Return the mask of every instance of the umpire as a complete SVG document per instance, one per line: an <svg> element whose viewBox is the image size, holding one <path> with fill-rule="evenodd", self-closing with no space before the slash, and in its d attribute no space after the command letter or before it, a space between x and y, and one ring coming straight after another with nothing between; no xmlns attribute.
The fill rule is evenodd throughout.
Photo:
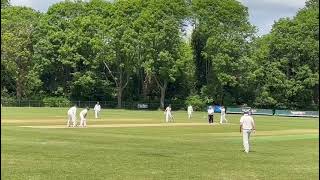
<svg viewBox="0 0 320 180"><path fill-rule="evenodd" d="M213 120L214 110L213 106L209 106L207 111L208 113L208 118L209 124L213 124Z"/></svg>

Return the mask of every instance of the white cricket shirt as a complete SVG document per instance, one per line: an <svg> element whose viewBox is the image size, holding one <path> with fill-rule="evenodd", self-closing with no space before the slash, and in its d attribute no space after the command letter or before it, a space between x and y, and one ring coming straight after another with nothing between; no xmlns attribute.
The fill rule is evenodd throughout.
<svg viewBox="0 0 320 180"><path fill-rule="evenodd" d="M80 116L86 117L86 115L88 111L89 110L85 109L80 112Z"/></svg>
<svg viewBox="0 0 320 180"><path fill-rule="evenodd" d="M221 108L221 115L225 115L225 108Z"/></svg>
<svg viewBox="0 0 320 180"><path fill-rule="evenodd" d="M95 111L100 111L101 110L101 106L97 104L96 104L94 108Z"/></svg>
<svg viewBox="0 0 320 180"><path fill-rule="evenodd" d="M76 115L76 107L74 106L72 107L68 110L68 114Z"/></svg>
<svg viewBox="0 0 320 180"><path fill-rule="evenodd" d="M167 107L166 110L167 113L170 113L171 112L171 108L169 107Z"/></svg>
<svg viewBox="0 0 320 180"><path fill-rule="evenodd" d="M244 114L240 119L240 125L242 125L242 129L253 129L254 121L252 117L246 114Z"/></svg>
<svg viewBox="0 0 320 180"><path fill-rule="evenodd" d="M211 115L215 114L214 113L214 109L213 108L209 108L208 110L208 114Z"/></svg>

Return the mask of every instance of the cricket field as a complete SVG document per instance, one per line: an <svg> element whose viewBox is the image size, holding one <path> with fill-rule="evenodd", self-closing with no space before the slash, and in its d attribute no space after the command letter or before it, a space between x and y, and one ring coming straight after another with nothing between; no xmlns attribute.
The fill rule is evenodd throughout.
<svg viewBox="0 0 320 180"><path fill-rule="evenodd" d="M242 136L239 132L239 120L241 115L227 115L228 123L222 125L215 123L220 120L220 114L216 113L214 117L214 125L208 125L205 112L195 112L192 119L188 121L186 111L173 111L175 123L164 123L164 115L162 111L140 111L109 109L102 109L101 118L95 119L91 108L87 118L87 128L66 128L67 114L67 108L17 108L3 107L1 111L1 178L8 180L118 180L235 180L260 180L264 179L291 180L297 179L306 180L319 179L319 118L280 117L276 116L253 116L258 130L251 136L251 151L248 155L242 151ZM78 107L77 113L81 112Z"/></svg>

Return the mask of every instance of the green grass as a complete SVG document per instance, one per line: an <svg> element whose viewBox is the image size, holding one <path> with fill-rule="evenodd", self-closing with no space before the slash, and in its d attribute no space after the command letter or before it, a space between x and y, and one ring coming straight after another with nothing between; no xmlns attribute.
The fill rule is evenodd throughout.
<svg viewBox="0 0 320 180"><path fill-rule="evenodd" d="M115 180L153 180L174 179L183 180L192 179L196 180L209 179L233 179L237 180L258 179L319 179L319 160L319 120L315 118L294 118L267 116L254 116L258 131L252 136L251 141L252 152L246 154L242 152L242 137L239 133L239 123L240 115L227 115L227 119L232 123L227 125L181 126L143 127L93 128L89 125L105 124L164 123L164 112L155 111L103 110L101 119L95 120L92 110L89 114L87 122L89 128L33 128L20 126L49 126L66 124L66 108L1 108L1 178L5 179L74 180L88 179ZM176 123L185 122L207 122L204 112L195 112L193 120L188 120L186 112L179 111L174 113ZM220 114L215 114L215 121L219 119Z"/></svg>

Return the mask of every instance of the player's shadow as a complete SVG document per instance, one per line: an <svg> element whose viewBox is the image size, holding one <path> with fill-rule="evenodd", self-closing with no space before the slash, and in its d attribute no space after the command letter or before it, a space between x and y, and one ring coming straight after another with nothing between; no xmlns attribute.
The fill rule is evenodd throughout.
<svg viewBox="0 0 320 180"><path fill-rule="evenodd" d="M251 152L255 152L257 151L251 150L250 149L249 153ZM240 150L242 152L246 152L244 150Z"/></svg>

